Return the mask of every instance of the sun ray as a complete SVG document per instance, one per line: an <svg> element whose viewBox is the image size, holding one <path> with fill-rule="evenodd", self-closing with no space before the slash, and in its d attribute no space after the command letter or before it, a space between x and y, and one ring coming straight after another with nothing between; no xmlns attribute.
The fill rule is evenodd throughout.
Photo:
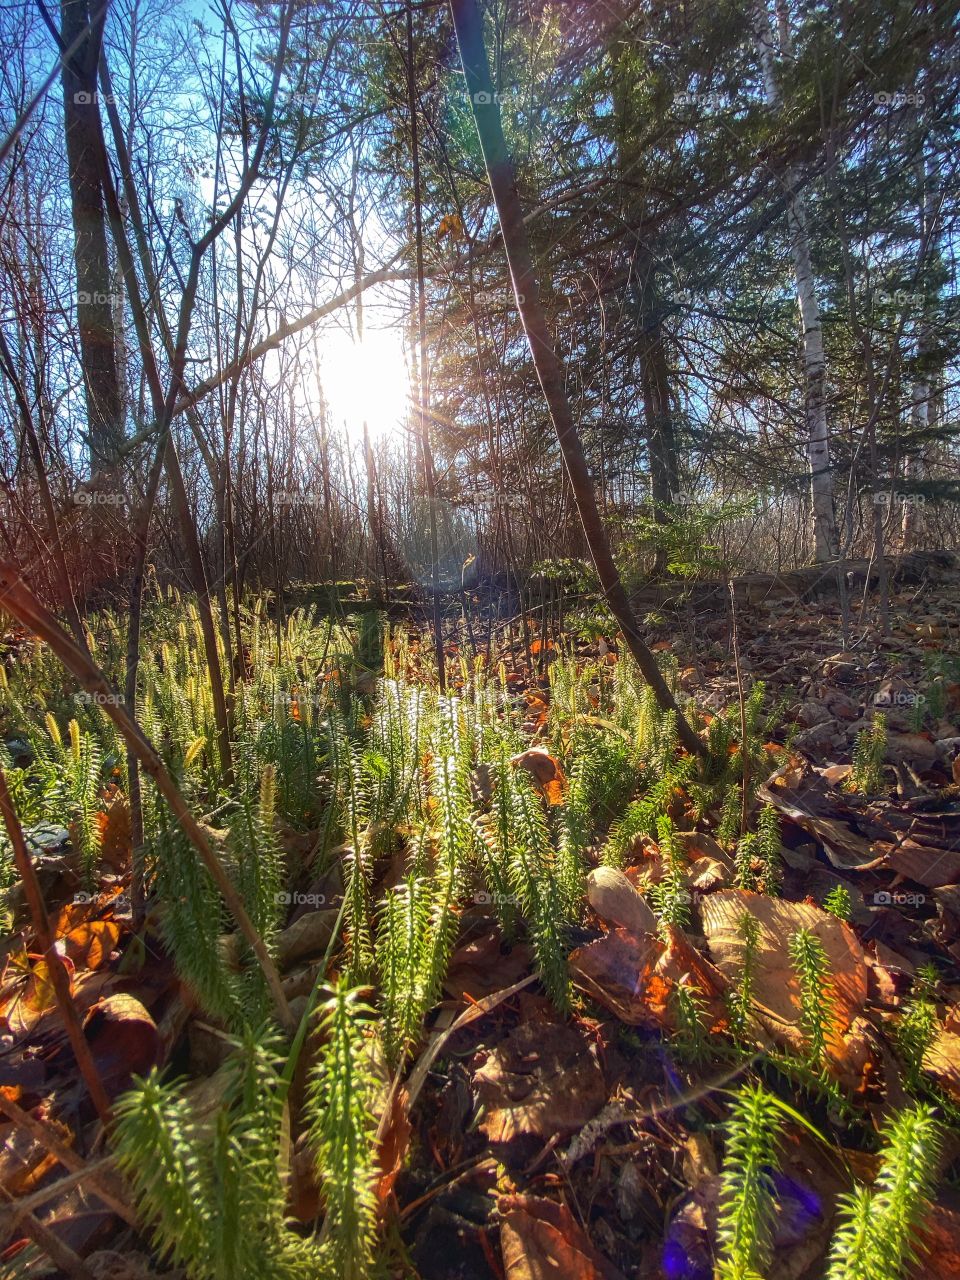
<svg viewBox="0 0 960 1280"><path fill-rule="evenodd" d="M397 330L367 328L361 343L344 330L335 330L324 336L321 345L320 381L335 425L344 425L350 438L361 440L366 422L372 440L397 433L402 429L408 413L410 391L409 374L401 337Z"/></svg>

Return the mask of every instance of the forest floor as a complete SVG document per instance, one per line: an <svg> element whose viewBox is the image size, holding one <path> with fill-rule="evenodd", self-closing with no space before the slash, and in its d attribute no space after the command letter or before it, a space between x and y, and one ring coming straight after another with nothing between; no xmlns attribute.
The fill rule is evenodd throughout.
<svg viewBox="0 0 960 1280"><path fill-rule="evenodd" d="M771 1178L771 1224L763 1274L789 1280L823 1277L844 1193L883 1182L883 1134L907 1107L930 1104L945 1127L932 1160L937 1201L917 1214L917 1272L935 1280L960 1275L960 964L960 583L894 591L889 635L854 616L853 640L843 649L838 606L826 602L740 607L734 636L726 610L645 619L653 649L674 658L676 687L699 706L704 737L722 720L747 790L748 827L760 810L776 815L776 876L760 850L724 832L719 790L701 799L682 779L667 793L659 820L610 854L621 816L597 806L581 850L587 895L563 934L572 1003L561 1011L537 977L544 959L523 927L510 936L489 881L468 872L442 985L398 1071L382 1074L376 1194L385 1274L433 1280L612 1280L622 1277L711 1280L729 1236L730 1098L752 1079L785 1104ZM3 1229L3 1273L128 1279L199 1274L164 1266L116 1168L77 1073L35 937L13 885L0 1023L0 1185L10 1203ZM168 940L153 915L136 931L130 913L129 806L117 782L99 789L97 882L84 888L76 858L77 826L66 818L35 825L37 867L95 1062L112 1098L157 1063L192 1081L192 1098L213 1096L231 1047L224 1028L177 975ZM577 642L562 660L551 639L535 639L535 671L516 628L494 655L524 742L512 765L529 772L556 843L578 782L576 721L605 740L622 737L631 714L604 685L618 661L613 641ZM318 979L347 963L334 927L344 892L342 868L314 864L320 823L277 821L293 893L275 945L287 997L301 1014ZM314 1159L296 1120L304 1072L295 1075L282 1169L292 1223L309 1232L324 1210ZM812 1058L806 986L790 941L807 929L822 943L827 1041ZM401 824L372 869L371 900L402 879L407 840ZM745 750L736 734L751 690L764 682L766 739ZM470 779L479 819L491 809L490 763L476 758ZM878 712L886 719L868 785L856 747L869 742ZM67 1245L75 1262L61 1272L42 1259L46 1232ZM585 672L583 685L559 686L546 669L555 661ZM3 725L7 741L32 734L8 700ZM8 675L33 642L13 632L6 637ZM355 665L348 675L364 698L374 674ZM560 696L580 699L568 723L552 703ZM758 923L753 943L743 941L745 915ZM336 678L347 681L349 663L339 654ZM668 911L670 882L683 888Z"/></svg>

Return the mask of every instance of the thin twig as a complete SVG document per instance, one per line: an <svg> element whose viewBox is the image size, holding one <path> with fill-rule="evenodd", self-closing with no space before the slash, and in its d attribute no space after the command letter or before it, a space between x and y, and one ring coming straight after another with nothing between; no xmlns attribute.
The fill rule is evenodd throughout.
<svg viewBox="0 0 960 1280"><path fill-rule="evenodd" d="M97 1280L83 1261L72 1249L36 1218L33 1214L29 1212L18 1224L21 1231L31 1239L38 1247L44 1251L59 1269L73 1280ZM0 1194L9 1202L13 1202L13 1198L7 1190L0 1185Z"/></svg>
<svg viewBox="0 0 960 1280"><path fill-rule="evenodd" d="M741 740L742 785L740 825L740 836L744 835L747 829L747 819L749 803L748 790L750 765L748 748L745 701L739 651L738 624L734 582L731 578L728 583L731 605L731 640L734 658L738 694Z"/></svg>
<svg viewBox="0 0 960 1280"><path fill-rule="evenodd" d="M111 1120L110 1102L83 1031L79 1014L72 998L71 983L62 958L56 949L56 942L43 899L37 875L10 796L4 771L0 767L0 813L12 846L16 866L21 879L31 915L33 928L48 967L57 1005L80 1071L101 1121L107 1127Z"/></svg>
<svg viewBox="0 0 960 1280"><path fill-rule="evenodd" d="M256 955L273 998L281 1025L288 1030L295 1030L296 1024L283 991L278 970L261 936L250 919L241 897L157 752L95 663L83 653L22 580L11 562L0 558L0 604L48 644L56 655L86 691L93 696L138 756L207 869L244 937Z"/></svg>
<svg viewBox="0 0 960 1280"><path fill-rule="evenodd" d="M99 1171L107 1172L106 1164L102 1161L92 1167L72 1148L62 1141L49 1127L0 1092L0 1112L26 1133L58 1160L60 1164L72 1172L84 1174L92 1190L103 1203L131 1226L138 1227L138 1222L135 1213L128 1205L106 1186Z"/></svg>

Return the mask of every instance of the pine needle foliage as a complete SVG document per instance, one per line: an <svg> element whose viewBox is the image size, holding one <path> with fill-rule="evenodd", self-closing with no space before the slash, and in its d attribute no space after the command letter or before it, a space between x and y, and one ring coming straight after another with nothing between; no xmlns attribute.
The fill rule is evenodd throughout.
<svg viewBox="0 0 960 1280"><path fill-rule="evenodd" d="M383 1019L383 1040L388 1059L395 1068L420 1038L423 1017L428 1010L430 997L426 982L427 958L432 918L429 880L412 874L405 882L388 891L381 905L376 936L376 959Z"/></svg>
<svg viewBox="0 0 960 1280"><path fill-rule="evenodd" d="M387 823L395 823L422 818L424 797L420 782L419 764L425 748L426 729L429 721L426 691L410 686L395 678L385 678L379 682L371 718L369 741L370 749L383 765L377 774L371 808L373 819Z"/></svg>
<svg viewBox="0 0 960 1280"><path fill-rule="evenodd" d="M706 1006L700 992L689 982L682 981L675 986L673 993L677 1029L674 1041L680 1056L687 1061L696 1064L704 1061L708 1057L709 1047L706 1020Z"/></svg>
<svg viewBox="0 0 960 1280"><path fill-rule="evenodd" d="M619 820L613 824L601 853L601 863L621 869L626 863L634 843L643 836L656 836L659 818L666 816L678 792L683 789L693 768L692 757L682 757L656 782L639 798L630 803Z"/></svg>
<svg viewBox="0 0 960 1280"><path fill-rule="evenodd" d="M331 1262L331 1274L350 1280L365 1280L372 1275L376 1234L376 1143L377 1121L374 1111L376 1084L368 1040L373 1010L363 1003L361 989L350 988L342 977L321 1006L319 1028L324 1048L309 1085L307 1105L310 1138L325 1203L323 1247Z"/></svg>
<svg viewBox="0 0 960 1280"><path fill-rule="evenodd" d="M174 1084L164 1083L155 1071L117 1102L117 1123L113 1136L118 1162L133 1189L139 1211L150 1228L158 1252L194 1280L314 1280L324 1265L319 1248L290 1230L285 1221L286 1188L280 1175L280 1148L284 1090L276 1070L274 1048L266 1037L247 1032L236 1044L222 1098L213 1114L198 1114L196 1104Z"/></svg>
<svg viewBox="0 0 960 1280"><path fill-rule="evenodd" d="M273 951L283 912L283 859L274 827L276 808L276 772L271 764L263 770L256 804L245 791L239 813L231 824L227 841L228 860L236 884L242 895L248 915L269 950ZM270 1014L270 998L261 970L247 944L238 940L242 970L241 981L244 991L242 1002L246 1017L255 1024Z"/></svg>
<svg viewBox="0 0 960 1280"><path fill-rule="evenodd" d="M752 1003L761 930L760 923L752 913L744 911L739 918L737 932L744 945L742 967L737 984L729 989L727 997L731 1034L736 1042L742 1044L746 1043L752 1015Z"/></svg>
<svg viewBox="0 0 960 1280"><path fill-rule="evenodd" d="M761 808L757 824L757 854L761 865L760 884L761 890L769 896L778 896L782 884L781 843L781 825L779 813L773 805L766 804Z"/></svg>
<svg viewBox="0 0 960 1280"><path fill-rule="evenodd" d="M782 712L782 703L767 713L764 709L766 690L764 681L755 681L745 698L742 725L739 704L734 703L713 716L706 730L707 757L689 786L693 814L698 820L711 809L719 806L726 817L722 835L729 841L739 832L739 813L734 817L732 790L737 791L737 804L742 800L742 790L746 786L748 805L752 800L758 787L770 771L764 746Z"/></svg>
<svg viewBox="0 0 960 1280"><path fill-rule="evenodd" d="M877 712L874 716L871 726L860 731L857 736L852 755L852 770L848 785L849 789L864 794L875 794L883 789L883 763L887 748L887 730L885 714Z"/></svg>
<svg viewBox="0 0 960 1280"><path fill-rule="evenodd" d="M470 787L469 759L462 754L435 754L431 763L430 790L442 872L449 878L451 890L455 890L475 849L475 835Z"/></svg>
<svg viewBox="0 0 960 1280"><path fill-rule="evenodd" d="M299 829L319 827L321 818L320 793L316 779L321 768L322 734L318 700L303 690L295 674L267 667L256 674L252 683L238 686L234 715L236 727L235 771L239 779L254 778L268 765L276 771L276 810L288 823Z"/></svg>
<svg viewBox="0 0 960 1280"><path fill-rule="evenodd" d="M337 835L356 849L365 842L369 820L369 797L368 778L364 770L362 749L354 737L343 713L337 706L331 704L324 728L324 743L326 751L326 781Z"/></svg>
<svg viewBox="0 0 960 1280"><path fill-rule="evenodd" d="M840 1218L831 1247L827 1280L899 1280L906 1265L915 1259L916 1232L927 1203L941 1142L941 1128L930 1105L921 1104L903 1111L888 1124L884 1134L881 1168L872 1192L860 1186L840 1200Z"/></svg>
<svg viewBox="0 0 960 1280"><path fill-rule="evenodd" d="M658 820L657 827L662 873L660 881L651 888L650 895L661 926L686 927L689 922L689 910L690 894L686 887L684 859L674 835L673 823L667 815Z"/></svg>
<svg viewBox="0 0 960 1280"><path fill-rule="evenodd" d="M627 801L637 782L637 773L631 758L628 744L622 737L605 732L586 731L577 734L574 742L566 803L561 812L560 823L558 870L570 904L582 901L584 871L583 856L594 836Z"/></svg>
<svg viewBox="0 0 960 1280"><path fill-rule="evenodd" d="M327 763L327 782L330 798L330 822L324 842L328 847L335 833L348 844L343 856L344 891L347 904L345 923L349 946L348 965L355 982L365 980L372 971L372 958L369 888L372 871L372 856L369 814L370 799L369 776L364 769L362 749L354 738L340 709L331 704L325 728Z"/></svg>
<svg viewBox="0 0 960 1280"><path fill-rule="evenodd" d="M728 850L733 849L741 832L742 808L742 784L734 782L727 787L720 804L720 812L715 835L721 846Z"/></svg>
<svg viewBox="0 0 960 1280"><path fill-rule="evenodd" d="M165 807L160 807L157 833L148 843L147 860L155 869L155 892L161 907L161 932L181 978L192 991L208 1015L234 1028L242 1027L245 1021L237 971L226 964L223 943L226 922L222 902L215 884L179 825L172 821Z"/></svg>
<svg viewBox="0 0 960 1280"><path fill-rule="evenodd" d="M102 807L104 757L100 743L90 730L82 728L77 718L69 720L66 741L55 718L49 711L44 717L44 730L32 729L29 736L35 759L19 780L25 784L20 796L22 820L29 813L38 821L69 824L73 843L79 855L83 878L89 886L94 882L99 863L101 840L99 817Z"/></svg>
<svg viewBox="0 0 960 1280"><path fill-rule="evenodd" d="M565 935L571 907L567 899L567 889L558 874L556 859L542 805L525 769L510 769L506 777L512 826L508 846L500 854L508 869L509 884L531 936L541 978L551 998L560 1010L566 1012L570 1006L569 978L567 969Z"/></svg>
<svg viewBox="0 0 960 1280"><path fill-rule="evenodd" d="M776 809L771 805L764 805L760 810L756 833L746 832L737 843L734 860L737 886L742 889L762 892L774 897L779 891L782 880L780 861L780 819Z"/></svg>
<svg viewBox="0 0 960 1280"><path fill-rule="evenodd" d="M937 1035L939 1023L934 995L938 980L937 971L931 966L923 966L918 972L910 999L896 1023L895 1030L897 1047L905 1067L905 1084L913 1091L917 1091L924 1082L923 1059Z"/></svg>
<svg viewBox="0 0 960 1280"><path fill-rule="evenodd" d="M550 694L547 724L550 744L554 753L562 757L566 757L568 728L581 717L592 714L594 708L590 696L591 686L595 684L598 673L596 664L579 662L577 658L569 654L561 654L548 667Z"/></svg>
<svg viewBox="0 0 960 1280"><path fill-rule="evenodd" d="M727 1143L721 1178L721 1193L718 1230L720 1257L717 1270L718 1280L753 1280L763 1275L770 1256L775 1195L771 1172L775 1164L777 1140L781 1127L781 1116L775 1101L760 1085L748 1085L742 1089L734 1100L726 1127Z"/></svg>
<svg viewBox="0 0 960 1280"><path fill-rule="evenodd" d="M424 828L413 843L413 865L405 883L387 894L382 904L378 923L375 952L384 1008L384 1040L388 1058L396 1066L420 1037L422 1019L438 998L459 929L459 903L463 893L465 869L477 838L471 819L469 780L462 763L453 755L432 760L431 798L436 820L434 829Z"/></svg>
<svg viewBox="0 0 960 1280"><path fill-rule="evenodd" d="M837 884L826 895L823 902L823 909L837 918L847 922L851 919L853 906L851 896L848 889L843 885Z"/></svg>
<svg viewBox="0 0 960 1280"><path fill-rule="evenodd" d="M813 930L801 929L792 934L789 944L790 957L800 990L800 1024L805 1037L808 1065L825 1069L833 1019L833 989L829 963L822 940Z"/></svg>
<svg viewBox="0 0 960 1280"><path fill-rule="evenodd" d="M758 839L756 834L747 832L737 842L734 859L735 875L735 884L740 890L757 891L760 883L760 876L758 872Z"/></svg>
<svg viewBox="0 0 960 1280"><path fill-rule="evenodd" d="M492 898L505 937L512 941L517 934L518 919L513 892L513 876L511 868L513 835L515 823L514 812L515 793L511 776L513 772L508 748L501 747L496 763L489 768L492 791L489 813L475 817L481 874L488 892L485 896Z"/></svg>

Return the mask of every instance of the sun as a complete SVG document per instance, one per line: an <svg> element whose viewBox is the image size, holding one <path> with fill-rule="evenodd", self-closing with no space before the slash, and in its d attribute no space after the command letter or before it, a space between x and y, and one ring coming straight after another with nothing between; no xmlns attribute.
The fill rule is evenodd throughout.
<svg viewBox="0 0 960 1280"><path fill-rule="evenodd" d="M329 330L320 340L320 380L334 426L344 426L352 439L361 440L365 422L372 439L400 433L409 413L410 381L401 336L397 329L366 328L362 342L357 342L353 335L342 330Z"/></svg>

